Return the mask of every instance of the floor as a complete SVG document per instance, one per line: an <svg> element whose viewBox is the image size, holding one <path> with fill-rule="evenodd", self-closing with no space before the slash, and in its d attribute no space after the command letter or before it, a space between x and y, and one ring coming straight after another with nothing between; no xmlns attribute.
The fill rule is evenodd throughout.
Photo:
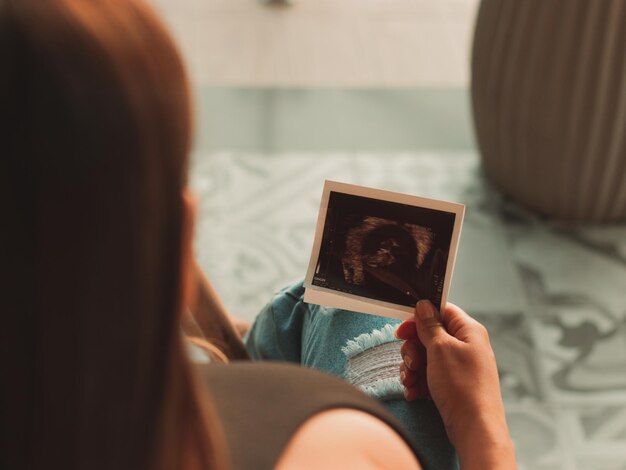
<svg viewBox="0 0 626 470"><path fill-rule="evenodd" d="M626 226L570 227L537 217L498 195L483 178L473 135L468 93L468 55L477 0L295 0L291 7L266 7L254 0L153 0L174 32L187 59L196 93L198 124L191 180L200 201L197 254L230 309L241 317L252 318L276 289L305 275L323 180L332 179L460 202L468 206L450 298L484 322L489 329L498 362L504 399L521 470L626 470Z"/></svg>

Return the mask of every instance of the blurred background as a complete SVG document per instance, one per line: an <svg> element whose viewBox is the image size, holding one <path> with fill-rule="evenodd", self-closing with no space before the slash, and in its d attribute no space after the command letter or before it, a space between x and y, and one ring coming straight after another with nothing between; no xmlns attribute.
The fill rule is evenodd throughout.
<svg viewBox="0 0 626 470"><path fill-rule="evenodd" d="M323 182L330 179L465 203L467 210L450 297L488 326L498 361L508 418L516 445L520 469L626 470L626 225L626 118L626 1L532 0L295 0L290 4L267 4L253 0L152 0L171 28L185 56L194 89L197 119L192 181L199 198L198 256L232 313L251 320L278 288L305 276Z"/></svg>

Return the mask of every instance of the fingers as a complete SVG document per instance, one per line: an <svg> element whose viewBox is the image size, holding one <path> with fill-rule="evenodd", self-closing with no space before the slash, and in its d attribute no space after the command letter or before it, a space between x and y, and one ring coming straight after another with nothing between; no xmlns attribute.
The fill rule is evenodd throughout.
<svg viewBox="0 0 626 470"><path fill-rule="evenodd" d="M426 350L418 339L404 342L400 350L403 361L400 366L400 380L404 388L405 399L409 401L424 397L429 396L429 391L426 379L427 364L426 363Z"/></svg>
<svg viewBox="0 0 626 470"><path fill-rule="evenodd" d="M416 325L414 320L406 320L397 327L395 334L396 338L404 340L417 340L417 334Z"/></svg>
<svg viewBox="0 0 626 470"><path fill-rule="evenodd" d="M412 387L406 387L404 391L404 395L406 400L409 401L413 401L417 399L425 397L426 395L423 391L423 389L418 386L414 386Z"/></svg>
<svg viewBox="0 0 626 470"><path fill-rule="evenodd" d="M416 325L417 335L422 344L428 349L431 344L438 338L449 337L443 325L437 317L437 311L434 305L430 302L426 300L422 300L417 303L415 311Z"/></svg>
<svg viewBox="0 0 626 470"><path fill-rule="evenodd" d="M429 397L430 395L426 377L426 371L425 364L417 369L419 370L412 370L408 368L404 362L400 365L400 378L401 382L404 387L404 396L407 401L412 401L420 398Z"/></svg>
<svg viewBox="0 0 626 470"><path fill-rule="evenodd" d="M400 366L400 380L402 384L406 387L411 387L417 383L419 378L419 374L415 371L408 369L403 362Z"/></svg>
<svg viewBox="0 0 626 470"><path fill-rule="evenodd" d="M449 334L458 339L465 342L469 342L480 337L484 336L484 326L474 319L458 306L448 303L445 308L442 316L445 327Z"/></svg>
<svg viewBox="0 0 626 470"><path fill-rule="evenodd" d="M462 323L474 322L475 320L470 317L471 316L458 306L452 303L448 302L445 307L443 311L442 318L444 324L448 325L450 322L455 321L464 322Z"/></svg>
<svg viewBox="0 0 626 470"><path fill-rule="evenodd" d="M406 368L413 371L417 371L421 364L420 357L420 352L418 346L415 342L407 341L401 346L400 351L403 361L406 366Z"/></svg>

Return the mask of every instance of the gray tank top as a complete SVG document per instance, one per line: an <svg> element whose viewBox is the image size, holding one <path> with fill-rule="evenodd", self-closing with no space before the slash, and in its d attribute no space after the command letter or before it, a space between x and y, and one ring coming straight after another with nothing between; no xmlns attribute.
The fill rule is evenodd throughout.
<svg viewBox="0 0 626 470"><path fill-rule="evenodd" d="M363 411L380 419L397 432L417 454L414 443L398 421L383 406L343 381L318 371L281 363L235 362L227 365L211 364L201 366L210 395L215 405L225 433L234 470L255 470L272 469L295 432L304 422L317 413L334 408L348 408Z"/></svg>

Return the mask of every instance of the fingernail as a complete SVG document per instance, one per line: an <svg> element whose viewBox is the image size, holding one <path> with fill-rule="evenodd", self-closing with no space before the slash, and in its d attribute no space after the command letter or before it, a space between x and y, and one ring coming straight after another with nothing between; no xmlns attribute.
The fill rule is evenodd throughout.
<svg viewBox="0 0 626 470"><path fill-rule="evenodd" d="M435 317L437 312L434 306L430 301L426 300L420 300L416 305L416 316L421 320L427 320Z"/></svg>
<svg viewBox="0 0 626 470"><path fill-rule="evenodd" d="M410 355L405 355L403 358L404 361L406 365L409 369L412 369L413 360Z"/></svg>

